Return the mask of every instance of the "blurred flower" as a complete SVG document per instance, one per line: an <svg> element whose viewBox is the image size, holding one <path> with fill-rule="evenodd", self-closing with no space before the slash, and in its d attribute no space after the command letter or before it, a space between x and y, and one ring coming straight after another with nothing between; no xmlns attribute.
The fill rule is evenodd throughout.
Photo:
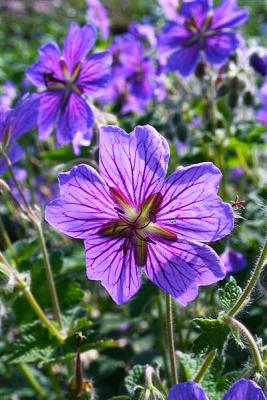
<svg viewBox="0 0 267 400"><path fill-rule="evenodd" d="M107 11L106 9L101 2L102 1L96 0L86 0L86 2L88 7L86 16L87 16L88 21L96 27L100 32L103 39L106 40L108 39L110 30L110 24Z"/></svg>
<svg viewBox="0 0 267 400"><path fill-rule="evenodd" d="M195 69L197 64L202 58L203 53L208 62L213 65L221 65L227 62L229 55L237 49L240 45L240 41L239 36L232 30L246 22L248 15L247 11L243 8L237 8L237 0L223 0L219 6L212 11L210 1L206 0L193 0L191 1L183 1L178 19L168 23L164 28L160 37L159 44L159 50L168 56L167 65L167 72L179 71L181 75L186 76L190 75Z"/></svg>
<svg viewBox="0 0 267 400"><path fill-rule="evenodd" d="M178 18L178 3L182 0L158 0L159 5L162 7L164 14L166 18L167 19L171 21L173 20L177 20Z"/></svg>
<svg viewBox="0 0 267 400"><path fill-rule="evenodd" d="M220 255L222 261L225 267L226 273L228 275L237 273L247 268L247 261L243 255L239 252L235 251L230 248L226 248L224 252Z"/></svg>
<svg viewBox="0 0 267 400"><path fill-rule="evenodd" d="M258 400L267 400L262 390L254 381L250 380L241 379L232 385L230 389L226 393L223 400L249 400L253 399ZM171 388L168 395L167 400L209 400L202 388L196 383L190 381L175 385Z"/></svg>
<svg viewBox="0 0 267 400"><path fill-rule="evenodd" d="M99 280L115 301L119 304L126 302L138 291L141 285L141 266L148 278L156 285L171 295L185 306L196 298L199 286L211 284L224 278L225 272L221 260L211 248L201 242L215 241L229 234L233 227L233 214L232 207L221 200L217 193L222 175L212 163L202 163L179 169L165 180L169 157L169 146L165 140L152 126L139 126L130 134L115 126L106 126L101 128L99 149L100 175L92 168L87 165L79 165L67 172L59 175L60 190L61 196L46 207L45 218L53 226L67 235L84 240L88 279Z"/></svg>
<svg viewBox="0 0 267 400"><path fill-rule="evenodd" d="M91 138L92 130L91 129L94 123L94 115L92 109L83 97L85 95L94 97L101 94L103 90L108 84L110 77L110 66L112 61L110 52L106 51L92 55L87 59L85 59L86 55L92 48L96 39L96 33L95 28L91 25L86 25L81 28L75 23L72 23L64 43L63 52L61 58L57 44L52 42L45 45L39 51L40 57L39 61L27 70L27 76L33 84L44 89L40 93L36 94L36 98L39 103L39 112L38 117L39 135L40 139L45 140L52 132L55 126L57 126L57 144L62 145L72 142L75 138L77 134L90 136L89 141Z"/></svg>
<svg viewBox="0 0 267 400"><path fill-rule="evenodd" d="M15 86L12 81L6 81L3 86L2 93L0 97L0 106L3 107L11 107L12 104L17 95L16 87Z"/></svg>
<svg viewBox="0 0 267 400"><path fill-rule="evenodd" d="M235 167L230 169L229 174L229 179L233 181L237 180L244 176L244 170L242 166L237 166Z"/></svg>
<svg viewBox="0 0 267 400"><path fill-rule="evenodd" d="M182 157L186 155L189 149L189 147L187 143L182 141L178 139L176 139L175 144L176 149L179 156L180 157Z"/></svg>
<svg viewBox="0 0 267 400"><path fill-rule="evenodd" d="M267 55L260 57L257 53L253 53L250 57L250 64L254 69L257 72L263 76L267 76Z"/></svg>
<svg viewBox="0 0 267 400"><path fill-rule="evenodd" d="M147 42L148 44L151 48L155 48L157 43L157 40L155 31L154 27L150 24L142 24L134 22L129 26L129 32L134 36L141 41Z"/></svg>
<svg viewBox="0 0 267 400"><path fill-rule="evenodd" d="M103 104L107 104L115 102L119 103L122 114L133 112L143 114L154 95L161 95L161 84L158 78L156 68L152 57L146 55L144 47L140 40L131 34L127 33L115 38L111 46L111 50L113 55L112 76L111 83L107 89L102 99Z"/></svg>
<svg viewBox="0 0 267 400"><path fill-rule="evenodd" d="M8 156L12 164L18 162L22 157L24 153L20 145L16 141L24 134L33 128L36 124L36 120L37 110L35 106L35 103L31 97L27 100L22 100L18 103L14 109L10 109L5 107L0 107L0 150L3 149ZM7 169L7 165L0 153L0 177Z"/></svg>

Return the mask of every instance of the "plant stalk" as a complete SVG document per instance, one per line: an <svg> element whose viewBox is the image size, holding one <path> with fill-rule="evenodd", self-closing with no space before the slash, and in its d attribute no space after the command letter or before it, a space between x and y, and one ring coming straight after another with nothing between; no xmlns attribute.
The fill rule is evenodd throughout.
<svg viewBox="0 0 267 400"><path fill-rule="evenodd" d="M25 363L21 363L20 365L19 363L22 372L25 377L30 384L36 392L41 399L47 399L47 395L44 389L43 388L36 379L32 373L29 367Z"/></svg>
<svg viewBox="0 0 267 400"><path fill-rule="evenodd" d="M200 382L210 367L214 360L216 356L217 352L214 350L208 353L204 361L202 366L201 366L194 379L193 379L196 383Z"/></svg>
<svg viewBox="0 0 267 400"><path fill-rule="evenodd" d="M172 379L172 383L173 385L178 383L178 378L177 367L176 356L174 339L174 335L173 314L173 307L172 300L171 296L167 293L165 294L166 298L166 318L167 330L168 342L168 346L170 361Z"/></svg>
<svg viewBox="0 0 267 400"><path fill-rule="evenodd" d="M239 321L234 318L230 317L228 317L227 321L229 325L237 329L240 333L246 340L251 352L257 370L261 372L264 371L264 363L261 356L260 351L253 337L247 328Z"/></svg>
<svg viewBox="0 0 267 400"><path fill-rule="evenodd" d="M250 296L255 287L267 260L267 236L261 252L261 253L255 268L244 290L236 302L229 311L228 314L229 317L233 317L239 313L243 308Z"/></svg>

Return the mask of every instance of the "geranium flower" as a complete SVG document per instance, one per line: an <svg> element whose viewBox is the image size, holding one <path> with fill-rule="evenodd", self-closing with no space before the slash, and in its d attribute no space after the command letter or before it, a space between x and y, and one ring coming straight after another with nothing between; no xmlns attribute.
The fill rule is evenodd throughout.
<svg viewBox="0 0 267 400"><path fill-rule="evenodd" d="M228 59L229 55L237 49L240 44L240 40L238 36L233 30L243 24L248 19L248 12L243 8L237 8L237 0L225 0L216 8L212 10L211 5L211 1L205 0L194 0L190 1L183 1L179 15L176 21L169 22L164 28L159 40L160 52L165 53L168 58L166 67L168 71L178 71L184 76L188 76L194 71L199 60L204 56L209 63L213 65L223 65Z"/></svg>
<svg viewBox="0 0 267 400"><path fill-rule="evenodd" d="M227 392L222 400L267 400L262 390L254 381L250 380L241 379L234 384ZM167 400L209 400L202 388L197 384L193 382L189 381L189 382L178 384L173 386L170 390L168 395Z"/></svg>
<svg viewBox="0 0 267 400"><path fill-rule="evenodd" d="M252 66L254 70L264 77L266 77L267 75L267 55L261 56L256 53L253 53L250 57L250 65Z"/></svg>
<svg viewBox="0 0 267 400"><path fill-rule="evenodd" d="M84 136L87 134L93 134L91 128L94 123L94 115L92 110L82 95L96 97L107 85L110 78L110 67L112 60L110 52L106 51L92 55L87 59L85 59L86 55L92 48L96 39L96 33L95 28L91 25L86 25L81 28L75 23L72 23L64 43L63 51L61 57L57 44L52 42L45 45L39 51L40 57L39 61L27 70L27 76L33 84L44 89L36 97L39 102L39 114L38 118L39 132L40 139L46 139L51 133L56 125L57 127L57 145L63 145L73 141L76 135Z"/></svg>
<svg viewBox="0 0 267 400"><path fill-rule="evenodd" d="M139 289L141 284L141 267L146 276L156 285L185 305L196 298L199 286L211 284L224 278L225 272L221 260L211 248L200 242L210 242L215 241L229 234L233 228L233 212L231 206L223 202L217 194L221 177L220 172L210 161L178 169L166 179L169 156L169 147L166 141L152 126L137 126L132 133L128 134L118 127L108 126L101 128L99 151L100 175L88 165L79 165L67 172L59 175L61 196L46 207L45 219L53 226L67 235L84 240L87 270L87 278L94 280L99 280L118 304L128 301Z"/></svg>
<svg viewBox="0 0 267 400"><path fill-rule="evenodd" d="M108 39L110 30L110 24L107 11L105 7L103 5L99 0L86 0L87 5L88 7L86 16L87 14L88 21L94 25L100 31L101 35L104 40Z"/></svg>
<svg viewBox="0 0 267 400"><path fill-rule="evenodd" d="M33 128L36 124L36 117L37 113L36 104L33 100L33 98L29 98L28 100L24 101L22 100L14 109L10 109L6 107L0 107L0 176L7 170L7 166L5 160L1 156L1 149L5 151L9 158L12 164L14 164L20 160L23 157L24 153L21 147L16 141L24 134Z"/></svg>
<svg viewBox="0 0 267 400"><path fill-rule="evenodd" d="M223 263L224 264L227 275L238 273L247 268L247 261L245 257L244 257L242 253L235 251L230 248L226 248L224 252L220 256Z"/></svg>
<svg viewBox="0 0 267 400"><path fill-rule="evenodd" d="M111 45L111 49L113 57L112 74L112 79L110 84L102 98L103 104L118 102L122 114L133 112L143 114L146 110L148 105L155 94L158 87L157 74L156 68L152 57L146 53L142 42L130 33L127 33L116 37Z"/></svg>

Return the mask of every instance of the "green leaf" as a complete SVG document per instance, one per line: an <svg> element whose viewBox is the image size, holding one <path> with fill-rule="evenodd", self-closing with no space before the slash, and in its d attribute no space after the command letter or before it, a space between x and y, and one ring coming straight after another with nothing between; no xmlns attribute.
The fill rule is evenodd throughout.
<svg viewBox="0 0 267 400"><path fill-rule="evenodd" d="M242 292L242 290L238 285L234 277L232 275L229 280L226 284L223 289L219 289L218 294L218 299L221 306L227 311L229 310L239 297Z"/></svg>
<svg viewBox="0 0 267 400"><path fill-rule="evenodd" d="M215 349L222 350L227 340L228 336L230 332L230 329L224 321L219 319L194 319L193 321L197 327L201 330L201 333L194 342L193 347L193 352L198 353L201 351L207 351Z"/></svg>
<svg viewBox="0 0 267 400"><path fill-rule="evenodd" d="M145 366L141 365L135 365L129 372L127 377L125 379L125 386L130 395L133 395L136 391L137 390L143 388L145 385Z"/></svg>

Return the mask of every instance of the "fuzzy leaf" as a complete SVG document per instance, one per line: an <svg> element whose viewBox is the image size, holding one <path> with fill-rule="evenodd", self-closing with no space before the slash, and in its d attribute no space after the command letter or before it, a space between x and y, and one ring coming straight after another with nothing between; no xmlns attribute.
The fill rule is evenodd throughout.
<svg viewBox="0 0 267 400"><path fill-rule="evenodd" d="M200 334L194 342L193 347L193 352L198 353L204 350L214 350L212 349L222 350L227 340L227 338L230 332L229 328L224 321L215 319L194 319L193 321L197 327L201 330Z"/></svg>
<svg viewBox="0 0 267 400"><path fill-rule="evenodd" d="M219 289L218 294L219 303L220 303L225 310L229 310L236 301L242 292L242 289L238 286L236 281L234 277L231 276L229 280L226 284L223 289Z"/></svg>
<svg viewBox="0 0 267 400"><path fill-rule="evenodd" d="M145 372L145 366L141 365L135 365L129 372L127 377L125 379L125 386L128 392L132 395L139 389L145 385L145 376L144 378Z"/></svg>

